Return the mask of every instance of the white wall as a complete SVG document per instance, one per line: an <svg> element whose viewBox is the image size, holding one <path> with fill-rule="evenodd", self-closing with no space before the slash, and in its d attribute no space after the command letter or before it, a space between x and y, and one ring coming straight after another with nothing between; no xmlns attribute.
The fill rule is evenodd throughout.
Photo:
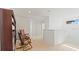
<svg viewBox="0 0 79 59"><path fill-rule="evenodd" d="M45 24L45 29L48 29L49 27L49 21L47 20L49 20L48 16L32 16L31 20L32 24L32 30L31 37L34 39L42 39L43 35L43 33L41 32L43 32L42 28L42 24Z"/></svg>
<svg viewBox="0 0 79 59"><path fill-rule="evenodd" d="M76 42L79 41L78 38L75 37L78 37L79 33L78 33L78 30L79 28L78 27L79 27L79 25L76 24L75 26L74 24L70 24L70 25L66 24L66 22L67 20L70 20L75 18L79 18L79 9L78 8L76 9L75 8L73 9L73 8L71 8L69 9L69 8L64 8L64 9L61 8L61 9L57 9L57 8L56 9L51 9L51 11L49 16L49 28L50 30L62 30L63 31L63 30L66 30L65 34L67 34L67 36L68 38L65 38L69 40L70 39L73 41L75 40ZM72 40L73 36L76 39ZM59 39L56 39L56 41L60 41ZM63 42L65 39L60 40ZM63 34L62 34L62 37L63 37ZM68 36L70 36L70 38ZM76 30L73 29L76 29ZM71 33L71 34L68 33ZM64 29L62 30L62 29ZM66 32L68 32L66 33ZM73 34L71 35L71 34ZM77 30L77 31L76 30ZM74 34L75 33L75 34ZM76 35L77 35L77 36ZM69 39L68 39L69 38Z"/></svg>
<svg viewBox="0 0 79 59"><path fill-rule="evenodd" d="M32 31L31 35L33 39L41 39L42 35L41 37L42 32L41 29L41 24L40 23L36 21L32 21Z"/></svg>
<svg viewBox="0 0 79 59"><path fill-rule="evenodd" d="M15 14L16 21L16 25L17 33L19 29L24 29L25 31L25 33L29 33L32 39L42 39L42 30L41 23L41 19L43 19L43 17L39 16L26 16L28 17L20 16ZM18 39L18 34L17 37Z"/></svg>
<svg viewBox="0 0 79 59"><path fill-rule="evenodd" d="M71 9L67 8L57 8L55 9L51 9L51 11L49 17L49 29L61 29L64 25L63 26L64 23L63 22L67 20L68 20L68 18L74 17L78 17L79 15L79 9L77 8L69 8Z"/></svg>
<svg viewBox="0 0 79 59"><path fill-rule="evenodd" d="M17 35L17 39L20 39L18 37L18 33L19 29L24 29L25 31L25 33L30 33L30 22L28 18L26 17L20 16L15 14L16 24L16 29L17 33L16 31Z"/></svg>
<svg viewBox="0 0 79 59"><path fill-rule="evenodd" d="M52 30L44 30L43 35L43 39L46 43L50 45L54 45L55 44L54 35L54 31Z"/></svg>
<svg viewBox="0 0 79 59"><path fill-rule="evenodd" d="M45 42L47 42L49 45L57 45L57 44L61 44L65 36L64 35L66 34L64 34L64 31L61 30L44 30L44 34L43 34L44 37L43 38ZM62 36L63 35L63 36Z"/></svg>
<svg viewBox="0 0 79 59"><path fill-rule="evenodd" d="M43 22L41 23L45 24L45 29L49 29L49 16L45 16Z"/></svg>
<svg viewBox="0 0 79 59"><path fill-rule="evenodd" d="M26 33L29 33L30 28L30 24L29 19L28 19L24 17L16 17L16 26L17 30L22 29L24 29Z"/></svg>

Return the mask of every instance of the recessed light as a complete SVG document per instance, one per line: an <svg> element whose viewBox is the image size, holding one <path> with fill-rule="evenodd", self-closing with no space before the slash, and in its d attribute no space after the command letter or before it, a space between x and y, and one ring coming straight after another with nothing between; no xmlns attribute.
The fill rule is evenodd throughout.
<svg viewBox="0 0 79 59"><path fill-rule="evenodd" d="M28 11L29 15L31 12L32 11Z"/></svg>

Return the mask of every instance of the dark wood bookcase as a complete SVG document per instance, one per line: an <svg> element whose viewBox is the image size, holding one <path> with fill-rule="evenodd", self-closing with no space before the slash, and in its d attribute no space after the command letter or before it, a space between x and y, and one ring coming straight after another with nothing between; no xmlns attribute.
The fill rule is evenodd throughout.
<svg viewBox="0 0 79 59"><path fill-rule="evenodd" d="M14 15L13 10L4 9L0 8L0 50L3 51L13 51L13 43L14 45L13 40L13 36L14 38L14 43L16 41L16 23ZM12 29L12 24L15 28L15 29ZM13 23L12 21L12 17L14 21ZM12 34L13 31L15 34Z"/></svg>

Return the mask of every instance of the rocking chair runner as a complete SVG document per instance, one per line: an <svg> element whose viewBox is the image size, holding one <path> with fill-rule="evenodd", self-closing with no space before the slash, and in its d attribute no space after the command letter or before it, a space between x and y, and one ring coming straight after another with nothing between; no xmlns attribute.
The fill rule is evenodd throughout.
<svg viewBox="0 0 79 59"><path fill-rule="evenodd" d="M23 48L23 50L26 48L31 47L28 49L31 49L32 48L31 41L30 37L26 34L25 35L24 30L20 30L18 33L20 39L21 45L22 46L16 49ZM26 50L28 50L27 48Z"/></svg>

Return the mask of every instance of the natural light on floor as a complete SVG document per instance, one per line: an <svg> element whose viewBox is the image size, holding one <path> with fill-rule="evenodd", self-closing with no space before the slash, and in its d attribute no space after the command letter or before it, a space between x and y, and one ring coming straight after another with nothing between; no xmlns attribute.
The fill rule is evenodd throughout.
<svg viewBox="0 0 79 59"><path fill-rule="evenodd" d="M65 44L61 45L69 48L70 48L74 50L79 51L79 49L68 45Z"/></svg>

